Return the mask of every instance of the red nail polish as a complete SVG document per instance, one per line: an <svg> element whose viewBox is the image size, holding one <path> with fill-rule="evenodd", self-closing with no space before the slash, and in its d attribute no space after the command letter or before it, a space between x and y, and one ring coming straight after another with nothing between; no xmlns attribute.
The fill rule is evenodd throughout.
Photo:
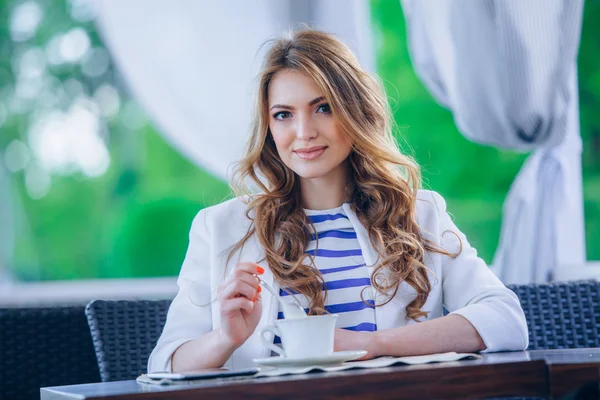
<svg viewBox="0 0 600 400"><path fill-rule="evenodd" d="M265 272L264 268L263 268L259 266L257 266L257 270L258 274L263 274Z"/></svg>

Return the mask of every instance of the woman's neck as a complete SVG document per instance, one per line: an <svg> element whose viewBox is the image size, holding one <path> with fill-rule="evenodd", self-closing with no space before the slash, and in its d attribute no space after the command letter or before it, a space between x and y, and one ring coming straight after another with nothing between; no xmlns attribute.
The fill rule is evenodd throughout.
<svg viewBox="0 0 600 400"><path fill-rule="evenodd" d="M348 200L348 180L346 172L340 174L330 175L317 178L307 179L301 178L301 188L302 204L303 208L314 210L324 210L338 207Z"/></svg>

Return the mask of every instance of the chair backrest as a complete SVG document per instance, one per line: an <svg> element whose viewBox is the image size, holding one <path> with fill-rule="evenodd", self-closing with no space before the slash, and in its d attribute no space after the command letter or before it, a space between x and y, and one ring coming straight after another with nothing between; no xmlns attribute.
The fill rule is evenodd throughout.
<svg viewBox="0 0 600 400"><path fill-rule="evenodd" d="M84 311L84 306L71 306L28 308L0 308L0 399L23 400L40 398L40 387L99 382L100 378L91 337Z"/></svg>
<svg viewBox="0 0 600 400"><path fill-rule="evenodd" d="M508 287L516 293L520 300L527 319L530 341L529 350L595 347L600 347L600 281L575 281L573 282L518 285L508 285Z"/></svg>
<svg viewBox="0 0 600 400"><path fill-rule="evenodd" d="M101 379L103 382L134 379L146 371L148 358L161 334L164 325L171 300L162 300L150 301L146 300L124 301L110 301L96 300L89 303L85 310L97 359Z"/></svg>

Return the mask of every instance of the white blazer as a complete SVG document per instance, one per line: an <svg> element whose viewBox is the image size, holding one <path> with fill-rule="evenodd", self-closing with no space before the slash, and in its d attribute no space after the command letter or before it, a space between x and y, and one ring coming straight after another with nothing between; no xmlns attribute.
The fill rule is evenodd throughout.
<svg viewBox="0 0 600 400"><path fill-rule="evenodd" d="M516 295L502 284L468 243L465 236L457 229L446 211L445 200L433 191L420 190L417 196L416 219L423 235L437 245L453 253L457 252L460 245L456 235L443 232L452 231L462 240L462 251L455 259L433 252L425 252L424 263L430 270L429 278L432 284L432 289L422 310L428 312L426 319L442 317L444 305L450 313L461 315L471 322L487 346L486 351L524 350L528 345L528 332L525 317ZM241 251L234 255L225 269L228 251L247 231L251 221L245 216L246 206L240 199L233 199L215 206L201 210L193 221L189 246L178 280L179 291L170 307L163 332L148 361L148 372L171 371L171 357L177 348L186 342L198 338L220 326L217 288L228 272L240 261L259 262L264 256L264 251L253 236ZM225 365L232 369L252 366L252 359L268 357L271 351L261 345L259 333L267 325L273 324L278 315L278 300L267 291L262 291L263 314L257 328L244 344L235 351ZM386 305L375 308L377 329L381 330L403 326L415 322L406 318L406 306L417 294L406 282L402 282L395 297ZM365 262L372 272L378 255L371 245L366 231L348 204L344 204L344 209L355 229ZM260 264L265 270L263 279L273 285L273 275L263 260ZM380 295L375 298L376 305L385 302L386 298Z"/></svg>

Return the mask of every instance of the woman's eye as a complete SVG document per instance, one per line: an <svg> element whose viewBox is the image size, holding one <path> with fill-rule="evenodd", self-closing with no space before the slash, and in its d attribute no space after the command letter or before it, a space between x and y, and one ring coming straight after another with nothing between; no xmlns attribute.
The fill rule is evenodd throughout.
<svg viewBox="0 0 600 400"><path fill-rule="evenodd" d="M322 104L317 108L317 112L324 113L331 113L331 109L329 105L330 104L324 103L326 104Z"/></svg>
<svg viewBox="0 0 600 400"><path fill-rule="evenodd" d="M292 115L288 112L286 111L282 111L274 114L273 117L278 120L282 120L290 117Z"/></svg>

